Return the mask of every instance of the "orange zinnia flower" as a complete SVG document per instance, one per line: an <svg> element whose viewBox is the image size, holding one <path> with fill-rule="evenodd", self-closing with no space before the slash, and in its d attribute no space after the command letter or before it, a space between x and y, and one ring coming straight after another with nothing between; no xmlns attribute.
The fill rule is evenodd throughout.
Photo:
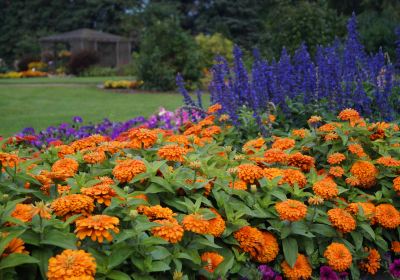
<svg viewBox="0 0 400 280"><path fill-rule="evenodd" d="M99 243L103 243L104 238L110 242L111 242L113 238L109 231L114 231L114 233L119 233L119 228L117 227L119 223L119 218L106 215L94 215L86 218L80 219L75 222L76 226L75 233L79 239L83 239L86 237L90 237L94 241L98 240Z"/></svg>
<svg viewBox="0 0 400 280"><path fill-rule="evenodd" d="M367 155L364 151L364 150L360 144L350 144L349 146L348 144L348 149L350 152L351 153L356 155L361 158L364 157L368 156Z"/></svg>
<svg viewBox="0 0 400 280"><path fill-rule="evenodd" d="M122 143L118 141L108 141L110 142L105 142L100 145L98 149L104 152L111 153L109 154L114 154L118 152L122 147Z"/></svg>
<svg viewBox="0 0 400 280"><path fill-rule="evenodd" d="M298 137L302 139L306 137L309 133L309 130L305 129L293 129L292 131L292 135Z"/></svg>
<svg viewBox="0 0 400 280"><path fill-rule="evenodd" d="M300 171L295 169L284 169L283 172L283 177L280 183L287 183L291 186L293 187L296 183L297 184L299 188L303 188L307 184L307 180L305 175Z"/></svg>
<svg viewBox="0 0 400 280"><path fill-rule="evenodd" d="M288 165L291 166L300 168L303 172L309 172L311 168L313 168L315 165L315 160L313 157L304 155L299 152L296 153L291 155L290 155L288 159Z"/></svg>
<svg viewBox="0 0 400 280"><path fill-rule="evenodd" d="M184 157L187 153L189 151L185 148L177 145L167 145L160 148L159 149L157 153L159 157L165 159L169 161L183 162L184 161Z"/></svg>
<svg viewBox="0 0 400 280"><path fill-rule="evenodd" d="M240 229L234 233L234 237L238 242L241 249L245 252L249 253L252 258L259 262L265 263L273 261L276 257L279 251L279 246L277 241L275 237L270 233L261 231L256 228L249 226L245 226Z"/></svg>
<svg viewBox="0 0 400 280"><path fill-rule="evenodd" d="M335 177L341 177L343 176L345 171L344 170L342 167L338 166L331 166L329 170L329 174L333 175Z"/></svg>
<svg viewBox="0 0 400 280"><path fill-rule="evenodd" d="M337 164L339 164L346 159L345 155L341 153L334 153L330 155L329 154L327 161L328 163L332 165Z"/></svg>
<svg viewBox="0 0 400 280"><path fill-rule="evenodd" d="M222 105L218 103L214 104L208 108L207 112L208 114L212 114L217 112L222 109Z"/></svg>
<svg viewBox="0 0 400 280"><path fill-rule="evenodd" d="M213 126L212 126L202 129L201 133L201 137L204 138L210 138L215 135L220 134L222 131L220 127L215 125Z"/></svg>
<svg viewBox="0 0 400 280"><path fill-rule="evenodd" d="M156 131L151 130L143 128L134 128L128 131L128 136L130 140L129 145L129 147L135 149L139 149L143 148L146 149L151 147L156 143L158 136Z"/></svg>
<svg viewBox="0 0 400 280"><path fill-rule="evenodd" d="M285 152L279 149L268 149L264 154L264 161L268 163L279 163L283 164L287 162L288 156Z"/></svg>
<svg viewBox="0 0 400 280"><path fill-rule="evenodd" d="M242 164L238 166L238 176L239 178L247 183L254 183L254 181L259 179L263 177L263 170L262 168L252 164Z"/></svg>
<svg viewBox="0 0 400 280"><path fill-rule="evenodd" d="M378 170L371 162L365 161L358 161L353 164L353 165L350 170L350 173L359 180L359 185L357 186L364 188L370 188L376 184L376 179L378 174Z"/></svg>
<svg viewBox="0 0 400 280"><path fill-rule="evenodd" d="M12 154L8 153L0 152L0 162L3 168L5 167L9 167L12 168L16 166L20 160L20 159L17 154Z"/></svg>
<svg viewBox="0 0 400 280"><path fill-rule="evenodd" d="M381 204L377 206L376 207L376 212L375 217L377 222L383 227L389 229L393 229L397 228L400 224L400 214L399 212L393 205L389 204Z"/></svg>
<svg viewBox="0 0 400 280"><path fill-rule="evenodd" d="M398 178L397 176L394 180L393 178L393 188L396 192L400 192L400 176Z"/></svg>
<svg viewBox="0 0 400 280"><path fill-rule="evenodd" d="M377 163L381 164L387 167L400 167L400 160L398 160L390 156L385 156L387 157L379 157L381 158L377 159Z"/></svg>
<svg viewBox="0 0 400 280"><path fill-rule="evenodd" d="M329 177L325 177L325 178L321 180L314 183L313 188L314 193L324 199L330 199L334 198L338 196L339 192L337 185L333 179Z"/></svg>
<svg viewBox="0 0 400 280"><path fill-rule="evenodd" d="M190 127L185 130L183 134L186 136L190 136L188 135L195 136L199 136L201 131L202 131L202 127L198 125L194 125Z"/></svg>
<svg viewBox="0 0 400 280"><path fill-rule="evenodd" d="M76 279L93 280L96 272L96 264L95 260L90 253L88 253L83 250L73 250L67 249L60 254L56 256L49 259L49 262L47 276L49 280L61 280Z"/></svg>
<svg viewBox="0 0 400 280"><path fill-rule="evenodd" d="M334 132L337 128L341 126L339 123L331 122L333 123L328 123L323 125L318 128L318 131L322 132L326 132L328 133L330 132Z"/></svg>
<svg viewBox="0 0 400 280"><path fill-rule="evenodd" d="M324 203L324 199L322 197L316 196L312 196L314 197L309 197L308 199L308 203L311 205L320 205Z"/></svg>
<svg viewBox="0 0 400 280"><path fill-rule="evenodd" d="M339 113L338 117L340 120L347 121L345 120L353 122L359 120L361 118L359 114L356 110L348 108L343 110Z"/></svg>
<svg viewBox="0 0 400 280"><path fill-rule="evenodd" d="M187 147L190 145L190 140L189 142L188 136L182 135L170 135L166 140L166 142L169 142L179 144L184 146Z"/></svg>
<svg viewBox="0 0 400 280"><path fill-rule="evenodd" d="M290 199L288 199L288 200L276 203L275 208L281 220L286 220L294 222L294 221L298 221L304 219L307 213L307 206L303 203L299 201Z"/></svg>
<svg viewBox="0 0 400 280"><path fill-rule="evenodd" d="M201 127L210 126L214 124L215 116L211 115L212 116L208 116L199 122L198 123Z"/></svg>
<svg viewBox="0 0 400 280"><path fill-rule="evenodd" d="M399 252L400 254L400 242L398 241L392 241L391 246L392 244L391 249L393 252L398 254Z"/></svg>
<svg viewBox="0 0 400 280"><path fill-rule="evenodd" d="M277 138L272 145L272 148L276 149L285 150L292 148L295 146L295 141L294 139L286 138Z"/></svg>
<svg viewBox="0 0 400 280"><path fill-rule="evenodd" d="M369 253L369 254L366 260L363 260L359 265L360 269L372 275L375 275L376 273L380 268L380 262L381 258L379 252L375 249L366 247L364 250Z"/></svg>
<svg viewBox="0 0 400 280"><path fill-rule="evenodd" d="M87 216L94 211L94 202L92 198L88 196L80 194L72 194L55 199L51 204L51 208L57 216L60 216L66 219L73 215L80 214Z"/></svg>
<svg viewBox="0 0 400 280"><path fill-rule="evenodd" d="M182 226L178 223L176 219L172 218L170 219L154 220L153 222L162 225L152 228L152 231L151 229L153 235L161 238L171 243L175 243L179 242L182 238L184 234L184 230Z"/></svg>
<svg viewBox="0 0 400 280"><path fill-rule="evenodd" d="M281 264L282 271L285 278L285 279L294 280L303 280L310 279L312 274L312 268L307 258L307 257L302 254L298 254L294 267L290 267L288 263L284 260Z"/></svg>
<svg viewBox="0 0 400 280"><path fill-rule="evenodd" d="M143 206L143 205L136 208L139 213L144 215L148 217L150 221L156 220L160 220L165 219L172 220L175 215L176 217L176 215L171 209L167 207L163 207L159 205L151 206Z"/></svg>
<svg viewBox="0 0 400 280"><path fill-rule="evenodd" d="M229 187L237 190L245 190L245 191L247 190L247 186L246 182L245 182L241 180L238 180L233 183L231 182L229 183Z"/></svg>
<svg viewBox="0 0 400 280"><path fill-rule="evenodd" d="M343 233L347 233L353 231L356 227L356 222L352 215L350 214L346 211L342 209L338 208L333 208L335 209L331 209L327 212L330 223L331 222L332 226L336 228L339 231Z"/></svg>
<svg viewBox="0 0 400 280"><path fill-rule="evenodd" d="M284 171L283 169L275 168L265 168L263 169L264 175L264 177L268 179L269 180L273 180L275 178L279 177L283 177L284 175Z"/></svg>
<svg viewBox="0 0 400 280"><path fill-rule="evenodd" d="M345 182L351 186L354 187L360 185L360 180L357 178L353 176L352 176L348 178L346 178Z"/></svg>
<svg viewBox="0 0 400 280"><path fill-rule="evenodd" d="M0 255L0 259L3 258L4 258L11 254L16 253L24 254L28 254L30 253L26 250L25 249L25 244L23 240L19 238L13 238L7 245L4 249L3 253ZM3 237L7 236L9 234L7 233L2 233Z"/></svg>
<svg viewBox="0 0 400 280"><path fill-rule="evenodd" d="M225 230L226 226L225 224L225 220L222 217L215 209L211 208L210 207L210 211L212 211L216 216L216 217L209 220L208 219L209 225L209 229L208 233L214 236L215 237L220 237Z"/></svg>
<svg viewBox="0 0 400 280"><path fill-rule="evenodd" d="M347 206L346 211L350 212L351 214L355 215L359 214L359 208L361 207L363 214L366 218L371 220L375 215L376 208L374 204L370 202L357 202L355 203L351 203Z"/></svg>
<svg viewBox="0 0 400 280"><path fill-rule="evenodd" d="M210 224L209 220L206 220L201 214L195 213L193 214L187 215L183 218L182 223L184 230L189 231L191 231L200 234L208 234L209 232L209 228Z"/></svg>
<svg viewBox="0 0 400 280"><path fill-rule="evenodd" d="M58 151L58 157L61 159L65 157L67 155L73 154L75 153L75 149L72 147L68 145L61 145L57 147Z"/></svg>
<svg viewBox="0 0 400 280"><path fill-rule="evenodd" d="M242 150L247 154L254 154L254 152L258 151L262 148L265 147L265 140L262 138L258 138L256 139L247 141L243 146Z"/></svg>
<svg viewBox="0 0 400 280"><path fill-rule="evenodd" d="M96 200L98 203L102 204L104 203L108 207L111 203L111 199L117 195L115 191L110 185L111 184L101 182L91 187L85 188L81 188L81 193L90 197Z"/></svg>
<svg viewBox="0 0 400 280"><path fill-rule="evenodd" d="M51 174L52 178L58 179L61 180L65 180L66 178L73 177L76 173L78 170L79 165L77 161L73 159L69 158L64 158L57 161L52 165L51 170Z"/></svg>
<svg viewBox="0 0 400 280"><path fill-rule="evenodd" d="M42 218L46 219L50 219L51 217L51 209L42 201L38 201L40 202L35 202L35 205L32 210L32 214L34 215L38 215Z"/></svg>
<svg viewBox="0 0 400 280"><path fill-rule="evenodd" d="M219 118L218 120L221 122L225 122L229 120L230 118L231 117L227 114L222 114Z"/></svg>
<svg viewBox="0 0 400 280"><path fill-rule="evenodd" d="M206 252L201 255L201 260L206 263L206 266L204 267L208 272L213 273L216 268L217 268L219 264L223 262L224 258L224 257L219 254L215 252Z"/></svg>
<svg viewBox="0 0 400 280"><path fill-rule="evenodd" d="M11 217L15 218L23 222L29 222L32 220L34 213L33 211L34 209L33 205L29 204L16 204L14 211L11 213Z"/></svg>
<svg viewBox="0 0 400 280"><path fill-rule="evenodd" d="M127 159L120 162L113 169L112 173L115 178L121 182L124 183L131 181L138 174L146 172L146 167L144 163L142 161L133 159Z"/></svg>
<svg viewBox="0 0 400 280"><path fill-rule="evenodd" d="M106 156L105 152L99 149L94 150L90 151L83 156L83 158L87 164L88 163L91 164L100 163L106 160Z"/></svg>
<svg viewBox="0 0 400 280"><path fill-rule="evenodd" d="M255 256L251 256L253 257L255 261L262 263L267 263L273 261L277 256L279 252L279 245L276 238L270 233L266 231L262 231L262 237L263 237L260 248L258 248L258 252Z"/></svg>
<svg viewBox="0 0 400 280"><path fill-rule="evenodd" d="M308 120L307 122L310 124L314 124L319 122L322 121L322 117L320 116L313 115L315 116L311 116Z"/></svg>
<svg viewBox="0 0 400 280"><path fill-rule="evenodd" d="M339 272L342 272L350 268L350 267L352 263L352 256L350 252L345 245L341 244L342 243L332 242L326 249L324 253L324 256L327 260L328 265L333 269Z"/></svg>

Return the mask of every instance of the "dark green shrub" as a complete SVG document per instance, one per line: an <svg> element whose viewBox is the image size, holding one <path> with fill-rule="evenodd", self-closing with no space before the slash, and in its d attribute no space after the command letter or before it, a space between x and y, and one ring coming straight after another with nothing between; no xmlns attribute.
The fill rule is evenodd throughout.
<svg viewBox="0 0 400 280"><path fill-rule="evenodd" d="M175 20L165 20L154 24L145 31L141 42L139 55L136 62L138 74L138 79L143 80L145 88L149 89L166 90L170 90L175 88L175 77L177 73L181 73L185 79L190 83L197 82L201 75L200 57L197 45L194 39L182 29Z"/></svg>
<svg viewBox="0 0 400 280"><path fill-rule="evenodd" d="M17 66L17 70L20 71L25 71L29 69L28 64L29 66L29 63L37 61L40 61L40 58L38 56L32 55L25 55L18 61Z"/></svg>
<svg viewBox="0 0 400 280"><path fill-rule="evenodd" d="M72 74L76 75L80 75L85 70L99 62L99 58L98 54L91 50L82 50L71 55L70 60L68 64L68 71Z"/></svg>

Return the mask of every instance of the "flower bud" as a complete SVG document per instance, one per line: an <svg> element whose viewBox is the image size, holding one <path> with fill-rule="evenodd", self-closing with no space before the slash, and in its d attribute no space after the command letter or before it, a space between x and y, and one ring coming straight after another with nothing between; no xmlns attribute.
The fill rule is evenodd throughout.
<svg viewBox="0 0 400 280"><path fill-rule="evenodd" d="M137 217L138 215L138 211L133 209L131 211L130 209L129 216L130 217L133 219Z"/></svg>

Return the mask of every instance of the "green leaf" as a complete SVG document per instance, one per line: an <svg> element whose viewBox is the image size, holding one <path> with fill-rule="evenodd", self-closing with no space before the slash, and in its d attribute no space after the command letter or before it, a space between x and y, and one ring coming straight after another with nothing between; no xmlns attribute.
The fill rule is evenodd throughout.
<svg viewBox="0 0 400 280"><path fill-rule="evenodd" d="M39 263L39 260L26 254L14 253L15 254L11 254L5 258L0 261L0 270L3 269L8 268L15 267L22 264L33 263Z"/></svg>
<svg viewBox="0 0 400 280"><path fill-rule="evenodd" d="M274 196L280 200L283 201L287 200L287 198L284 192L283 192L277 188L273 189L270 193L273 197Z"/></svg>
<svg viewBox="0 0 400 280"><path fill-rule="evenodd" d="M285 259L289 265L289 266L293 268L295 263L297 259L298 253L298 245L296 239L292 238L289 237L282 240L282 245L285 258Z"/></svg>
<svg viewBox="0 0 400 280"><path fill-rule="evenodd" d="M123 272L114 270L112 271L106 275L107 279L120 280L131 280L131 277L127 274Z"/></svg>
<svg viewBox="0 0 400 280"><path fill-rule="evenodd" d="M353 238L356 250L360 250L358 249L362 248L363 239L363 235L359 232L354 231L349 234L353 237L351 238Z"/></svg>
<svg viewBox="0 0 400 280"><path fill-rule="evenodd" d="M170 184L164 179L160 177L152 177L151 180L151 182L155 183L161 186L162 187L164 192L167 191L171 193L175 193ZM146 191L147 193L147 190Z"/></svg>
<svg viewBox="0 0 400 280"><path fill-rule="evenodd" d="M66 249L77 249L76 244L77 240L75 235L71 233L59 231L60 230L50 230L44 234L44 239L39 243L44 244L45 244L57 246Z"/></svg>
<svg viewBox="0 0 400 280"><path fill-rule="evenodd" d="M157 237L155 237L151 236L153 237L148 237L141 241L141 245L163 245L170 244L165 240L164 239Z"/></svg>
<svg viewBox="0 0 400 280"><path fill-rule="evenodd" d="M373 240L375 240L375 233L369 224L363 223L362 223L358 225L360 226L360 227L370 235Z"/></svg>
<svg viewBox="0 0 400 280"><path fill-rule="evenodd" d="M217 268L215 272L217 275L221 275L223 276L227 274L231 269L234 263L234 258L233 254L230 253L229 256L224 256L224 260Z"/></svg>
<svg viewBox="0 0 400 280"><path fill-rule="evenodd" d="M119 265L129 257L134 251L132 248L128 247L123 247L123 244L122 244L118 246L113 248L111 255L107 258L109 259L108 269L112 269L118 266Z"/></svg>
<svg viewBox="0 0 400 280"><path fill-rule="evenodd" d="M356 265L353 263L350 268L351 276L352 274L352 279L360 279L360 272L357 266L358 265Z"/></svg>
<svg viewBox="0 0 400 280"><path fill-rule="evenodd" d="M331 226L322 224L314 224L310 226L311 231L325 237L335 237L337 236L337 232Z"/></svg>
<svg viewBox="0 0 400 280"><path fill-rule="evenodd" d="M311 237L309 238L315 237L315 235L311 233L309 229L305 223L303 222L293 222L291 225L291 230L293 234L301 235L307 237Z"/></svg>
<svg viewBox="0 0 400 280"><path fill-rule="evenodd" d="M166 271L170 269L170 266L164 262L162 261L154 261L156 262L152 262L151 267L152 268L148 271L152 272L165 271Z"/></svg>
<svg viewBox="0 0 400 280"><path fill-rule="evenodd" d="M220 248L222 248L219 245L215 244L213 239L210 238L210 236L204 236L206 237L200 236L195 236L197 237L193 239L192 243L195 244L199 244L205 247Z"/></svg>
<svg viewBox="0 0 400 280"><path fill-rule="evenodd" d="M164 247L160 246L156 246L152 252L151 251L151 255L154 261L155 260L161 260L166 258L171 255L169 251L169 250Z"/></svg>
<svg viewBox="0 0 400 280"><path fill-rule="evenodd" d="M195 250L185 249L186 252L182 252L178 254L177 258L183 259L187 259L192 261L194 263L199 265L201 263L201 259L199 255L197 250Z"/></svg>
<svg viewBox="0 0 400 280"><path fill-rule="evenodd" d="M39 260L39 262L38 264L41 275L43 279L46 279L46 275L48 270L48 261L52 256L53 254L51 249L47 248L39 248L41 249L37 249L32 252L32 256Z"/></svg>
<svg viewBox="0 0 400 280"><path fill-rule="evenodd" d="M307 254L307 255L311 255L315 250L314 244L314 240L311 238L307 238L303 237L301 241L301 242L303 245Z"/></svg>

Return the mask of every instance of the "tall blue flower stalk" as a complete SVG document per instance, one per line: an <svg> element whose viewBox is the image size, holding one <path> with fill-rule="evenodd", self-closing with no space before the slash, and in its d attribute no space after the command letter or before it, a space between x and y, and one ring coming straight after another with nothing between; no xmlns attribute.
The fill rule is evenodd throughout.
<svg viewBox="0 0 400 280"><path fill-rule="evenodd" d="M234 59L231 69L225 59L217 56L216 63L211 70L213 76L210 85L211 103L221 103L223 113L228 113L233 121L238 124L240 111L246 108L252 111L255 119L260 125L260 130L265 126L261 124L262 115L268 114L268 105L271 101L287 118L296 119L299 113L297 106L301 103L302 109L308 115L314 114L313 110L335 112L345 108L355 108L362 114L373 120L389 120L400 116L399 80L395 75L395 66L387 62L381 48L377 53L367 54L359 38L356 16L352 15L347 24L347 37L343 43L338 38L328 46L318 46L315 57L311 57L305 44L301 44L292 57L284 47L279 58L269 63L263 59L258 51L253 52L254 59L251 69L246 69L243 60L243 54L239 47L235 46L233 52ZM400 65L400 27L397 31L397 57ZM185 97L188 103L190 98Z"/></svg>

